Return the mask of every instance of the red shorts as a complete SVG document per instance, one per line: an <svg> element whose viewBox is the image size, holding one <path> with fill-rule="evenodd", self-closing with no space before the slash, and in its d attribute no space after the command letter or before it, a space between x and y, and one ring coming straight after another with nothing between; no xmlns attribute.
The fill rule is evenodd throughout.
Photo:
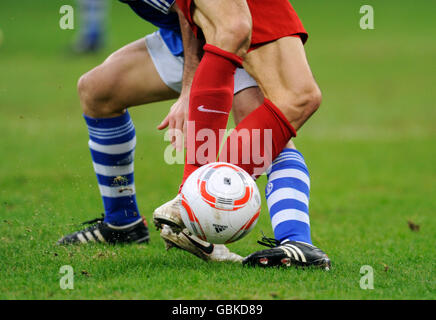
<svg viewBox="0 0 436 320"><path fill-rule="evenodd" d="M251 13L253 26L252 32L251 47L254 48L266 43L288 36L299 36L304 44L307 40L308 36L297 14L288 0L247 0L248 5ZM196 36L198 33L198 27L194 24L192 16L194 8L193 0L176 0L177 4L186 18Z"/></svg>

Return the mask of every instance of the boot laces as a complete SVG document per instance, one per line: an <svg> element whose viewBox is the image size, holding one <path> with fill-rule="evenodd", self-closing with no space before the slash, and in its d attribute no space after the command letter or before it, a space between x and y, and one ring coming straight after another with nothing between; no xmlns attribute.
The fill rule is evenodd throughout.
<svg viewBox="0 0 436 320"><path fill-rule="evenodd" d="M259 241L257 241L259 244L267 247L272 248L279 246L281 244L279 240L277 240L274 238L266 237L262 230L262 239Z"/></svg>
<svg viewBox="0 0 436 320"><path fill-rule="evenodd" d="M102 222L104 221L104 214L102 213L100 218L96 218L91 220L85 221L82 223L82 225L91 224Z"/></svg>

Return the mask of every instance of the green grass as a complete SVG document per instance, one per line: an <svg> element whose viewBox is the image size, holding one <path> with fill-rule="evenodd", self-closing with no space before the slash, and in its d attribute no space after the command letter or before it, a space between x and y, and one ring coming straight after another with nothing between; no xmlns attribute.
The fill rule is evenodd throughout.
<svg viewBox="0 0 436 320"><path fill-rule="evenodd" d="M306 48L315 75L324 93L323 106L301 131L296 143L305 156L311 173L311 218L314 242L328 253L334 263L331 272L295 269L251 269L228 263L205 263L186 253L174 250L166 252L157 232L152 229L150 245L114 247L99 245L66 248L53 245L61 235L74 230L80 222L95 217L102 209L87 145L87 133L74 86L79 76L102 61L108 53L150 32L153 28L136 17L125 5L113 2L109 46L105 52L96 56L76 57L67 53L66 47L74 33L58 29L59 7L74 1L26 1L2 1L0 5L0 27L4 35L0 51L0 298L7 299L362 299L436 299L436 266L434 257L436 241L436 144L434 70L436 24L431 23L436 5L429 1L316 1L298 0L292 1L311 36ZM131 113L136 125L138 140L136 156L136 189L141 212L150 222L153 209L173 197L180 179L182 167L165 165L162 152L168 145L155 127L166 114L171 101L133 109ZM256 243L261 230L272 236L267 208L265 202L258 226L245 238L229 247L245 256L260 248ZM359 6L373 3L375 10L375 30L365 31L359 29ZM61 290L59 268L64 265L72 265L75 273L75 290ZM374 267L374 290L362 290L359 286L361 265ZM408 220L420 225L420 230L413 233L408 227ZM262 176L258 184L263 193L265 180Z"/></svg>

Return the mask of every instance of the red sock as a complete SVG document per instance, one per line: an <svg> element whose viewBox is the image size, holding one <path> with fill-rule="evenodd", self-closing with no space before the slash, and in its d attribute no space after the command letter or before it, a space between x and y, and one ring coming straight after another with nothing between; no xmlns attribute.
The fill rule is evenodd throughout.
<svg viewBox="0 0 436 320"><path fill-rule="evenodd" d="M220 154L219 161L230 162L242 168L255 178L262 174L272 162L281 152L291 137L297 136L295 130L280 110L270 101L265 98L264 103L242 120L228 138Z"/></svg>
<svg viewBox="0 0 436 320"><path fill-rule="evenodd" d="M221 141L218 130L226 128L230 111L232 106L234 90L234 74L237 66L241 66L243 60L238 56L207 43L204 47L205 52L196 72L193 81L190 94L189 112L187 128L187 155L185 163L183 180L182 185L188 176L200 166L204 164L216 161ZM197 150L207 141L209 146L214 145L215 147L209 148L204 152L198 155ZM202 132L206 134L205 141L197 141L201 136ZM199 131L203 129L207 129L200 132Z"/></svg>

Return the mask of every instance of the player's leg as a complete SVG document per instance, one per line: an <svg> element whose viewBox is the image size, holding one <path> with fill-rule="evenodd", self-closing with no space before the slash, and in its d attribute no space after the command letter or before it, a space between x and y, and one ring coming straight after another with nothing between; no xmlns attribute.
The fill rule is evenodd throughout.
<svg viewBox="0 0 436 320"><path fill-rule="evenodd" d="M223 150L228 153L227 159L230 159L232 154L236 153L238 157L236 164L242 167L251 174L256 175L263 171L283 150L290 138L296 135L296 131L318 107L320 102L320 95L319 90L314 81L306 60L303 51L297 52L302 46L300 41L300 48L293 46L291 41L290 45L282 44L271 51L285 49L280 52L272 52L274 66L262 64L266 59L271 58L271 54L264 54L263 59L253 59L254 62L244 64L251 72L257 81L261 80L261 87L266 97L264 103L243 120L237 127L227 141ZM277 249L267 250L251 255L244 262L256 264L266 262L266 265L288 264L319 265L329 268L330 262L322 251L308 244L287 239L283 245L279 244ZM264 150L264 156L268 158L255 174L255 166L252 160L246 167L241 160L244 141L238 137L239 129L245 129L251 133L260 129L260 150ZM294 72L289 74L289 67L294 68L288 60L294 58L294 52L296 60ZM271 134L275 138L268 145L265 138L267 134ZM287 55L284 71L281 72L283 67L280 60L283 55ZM281 86L275 87L278 81L289 82L290 86ZM232 148L230 143L235 135L237 140L236 148ZM297 27L294 33L299 33L304 31L301 24ZM275 81L270 86L264 85L272 77ZM300 72L297 82L290 80ZM203 29L200 18L194 21ZM298 18L294 14L294 22L299 23ZM295 84L295 91L287 91ZM256 73L249 68L254 65L256 69ZM288 214L285 220L296 220L291 218ZM206 40L214 38L206 35ZM306 241L310 243L310 237L306 237ZM210 23L210 20L204 19L205 23ZM278 256L284 258L275 261ZM190 174L185 171L185 178ZM276 217L283 217L283 212ZM292 172L300 171L290 168ZM270 78L263 76L272 74ZM268 261L271 256L275 258ZM282 34L279 38L286 36ZM258 23L262 19L257 19Z"/></svg>
<svg viewBox="0 0 436 320"><path fill-rule="evenodd" d="M273 164L268 175L269 181L268 186L274 183L278 185L268 192L268 205L273 224L274 235L277 239L301 241L305 243L296 243L306 255L311 264L322 262L325 267L324 253L316 248L305 244L310 242L310 228L308 222L308 194L304 199L300 190L304 185L307 189L310 183L306 184L309 178L304 162L295 157L302 157L295 148L294 144L290 140L286 147ZM156 225L162 227L161 236L166 244L167 249L174 247L181 248L205 260L224 261L240 261L241 257L231 252L224 246L213 245L205 242L187 233L183 228L178 209L178 196L176 198L156 209L154 216ZM234 119L236 124L253 111L253 107L262 103L263 95L252 78L243 69L238 69L235 78L235 96L233 102L233 109ZM271 253L268 249L249 256L244 262L255 264L259 261L268 261ZM278 264L289 263L290 259L286 256L279 260ZM299 216L282 217L289 212L299 212ZM301 214L307 215L303 224L301 220ZM278 249L281 257L284 252L292 252ZM277 222L277 217L282 216L281 221ZM179 231L174 232L168 225ZM299 180L304 176L304 182ZM314 257L311 261L309 256Z"/></svg>
<svg viewBox="0 0 436 320"><path fill-rule="evenodd" d="M305 56L301 40L295 37L285 37L262 46L248 53L244 61L244 66L258 83L265 97L265 102L242 121L226 142L228 159L233 155L238 155L238 160L235 164L240 166L249 173L256 176L267 168L283 149L288 141L319 106L321 98L320 90L316 84L309 67ZM238 137L239 129L251 132L260 129L260 150L264 151L264 161L260 167L253 161L242 163L243 142ZM230 143L232 139L238 143ZM271 135L274 139L268 139Z"/></svg>
<svg viewBox="0 0 436 320"><path fill-rule="evenodd" d="M248 6L246 0L218 0L214 1L204 0L194 0L193 20L197 26L201 28L207 43L223 50L237 55L243 57L246 53L250 45L251 37L252 24L250 11Z"/></svg>
<svg viewBox="0 0 436 320"><path fill-rule="evenodd" d="M257 108L251 116L245 118L239 127L245 131L251 132L261 129L261 142L265 142L266 135L271 133L274 138L272 142L261 146L261 150L266 149L267 157L271 160L280 153L291 137L296 135L296 131L319 104L320 94L318 88L314 82L302 49L302 41L307 40L307 34L297 15L288 0L267 0L263 1L247 1L252 20L251 47L256 49L249 52L244 58L253 60L244 62L244 67L253 75L256 80L262 79L261 89L267 91L264 103ZM226 41L231 42L231 32L228 32L229 36L218 36L216 31L220 27L223 32L230 29L235 24L231 23L233 16L241 14L241 18L243 22L246 16L243 7L228 18L222 18L218 6L229 5L227 0L220 1L216 8L206 0L195 0L196 8L191 19L190 10L186 10L182 3L190 3L190 0L180 0L182 10L191 24L195 23L204 31L207 40L217 42L216 38L219 37L222 47ZM229 147L228 152L230 156L236 154L242 157L240 150L244 142L239 141L238 135L239 131L237 129L232 137L238 140L236 151ZM241 166L249 173L254 173L253 160L245 166ZM299 75L298 82L291 81L295 74ZM290 36L301 36L301 40L296 46L298 39ZM289 75L289 69L294 70L294 74ZM241 158L234 164L241 165ZM233 45L225 45L231 49L236 47ZM223 26L225 19L229 27ZM240 34L236 34L236 41L240 38ZM282 62L286 62L283 69ZM276 85L281 81L283 85ZM238 55L244 55L243 51ZM261 56L260 60L255 58Z"/></svg>
<svg viewBox="0 0 436 320"><path fill-rule="evenodd" d="M243 262L247 264L267 266L282 265L316 265L326 268L330 268L330 262L324 252L311 245L309 217L308 213L310 180L307 168L301 153L297 151L293 142L289 141L286 147L276 159L268 171L268 182L266 190L266 195L276 241L269 240L277 244L276 248L257 252L247 257ZM193 236L182 230L178 209L177 198L155 210L155 215L166 216L167 222L180 232L175 232L167 226L163 226L161 236L164 240L168 249L174 246L188 251L205 260L224 261L240 261L241 257L231 252L224 246L211 245ZM240 81L246 78L243 72L237 72L235 88L238 92L235 96L233 103L233 111L235 123L239 122L253 110L253 106L263 102L263 96L258 87L252 87L254 81L248 77L248 82ZM238 91L237 86L241 87L248 86ZM287 256L292 253L292 257Z"/></svg>
<svg viewBox="0 0 436 320"><path fill-rule="evenodd" d="M187 131L187 159L185 165L184 178L201 165L216 159L220 144L219 130L226 127L230 110L232 106L234 87L234 74L237 67L241 65L242 58L249 46L251 34L251 18L248 6L245 0L220 0L216 1L194 0L193 19L197 25L201 28L206 40L204 48L205 53L195 74L190 95L190 102ZM196 140L197 134L202 129L213 130L217 142L209 147L204 159L198 159L196 152L201 142Z"/></svg>
<svg viewBox="0 0 436 320"><path fill-rule="evenodd" d="M275 238L280 241L289 240L300 241L311 244L310 226L309 219L309 200L310 178L306 164L302 155L296 148L291 139L280 154L273 162L267 173L267 177L268 181L265 193ZM263 99L263 95L259 87L250 87L241 91L235 96L232 110L235 122L235 125L239 123L255 109L254 106L262 104ZM235 78L246 78L243 72L241 76Z"/></svg>
<svg viewBox="0 0 436 320"><path fill-rule="evenodd" d="M279 156L275 158L271 166L267 171L267 185L265 190L265 194L270 215L275 238L281 242L286 240L299 241L310 244L312 244L311 239L309 213L309 203L310 177L308 169L303 156L295 147L292 141L290 140Z"/></svg>
<svg viewBox="0 0 436 320"><path fill-rule="evenodd" d="M123 115L128 107L140 105L157 101L167 100L178 97L179 93L167 86L161 78L147 49L144 39L140 39L130 44L129 44L110 55L103 63L83 75L78 82L78 90L81 103L84 114L90 117L99 118L109 118Z"/></svg>
<svg viewBox="0 0 436 320"><path fill-rule="evenodd" d="M264 238L259 243L272 248L252 253L243 260L243 264L247 265L267 267L276 266L314 266L329 270L331 266L330 259L322 250L312 245L309 212L310 175L303 156L295 147L290 140L280 154L276 157L267 171L267 184L265 191L272 226L275 238Z"/></svg>
<svg viewBox="0 0 436 320"><path fill-rule="evenodd" d="M309 215L309 201L310 179L309 172L303 156L296 148L294 143L290 140L280 154L276 157L267 171L268 182L266 188L265 193L275 239L277 244L276 248L257 252L244 259L245 264L268 266L277 265L316 265L326 268L330 268L330 261L323 251L313 246L311 240L311 233ZM242 91L234 97L233 112L236 125L253 111L253 106L258 105L263 101L263 95L259 87L251 87ZM250 79L245 72L237 73L235 78L240 81L246 79ZM287 255L292 253L292 259Z"/></svg>
<svg viewBox="0 0 436 320"><path fill-rule="evenodd" d="M247 129L249 133L260 129L260 148L263 152L263 158L267 159L255 173L254 159L243 165L242 158L243 143L238 135L240 130L235 130L228 141L237 140L232 146L227 142L224 149L227 154L227 161L235 156L239 157L235 163L251 174L257 175L262 172L281 151L291 137L296 135L296 130L288 120L287 115L270 100L266 99L253 113L252 116L246 118L238 127L242 129ZM202 162L197 159L196 151L202 141L196 142L196 134L199 130L213 126L212 130L217 131L222 128L227 120L226 115L230 99L226 99L220 95L216 95L211 100L208 93L213 88L201 76L202 82L198 81L200 88L202 85L202 90L196 90L197 84L194 79L190 105L190 123L195 123L195 130L188 130L188 141L193 141L191 148L189 143L187 162L182 183L198 166L215 159L215 153L208 157ZM237 12L224 17L220 13L228 2L223 0L218 3L202 0L197 0L194 15L194 21L202 30L208 43L216 43L225 48L236 52L240 55L244 55L244 46L236 51L238 47L231 41L242 43L240 33L233 37L237 40L232 40L232 33L228 31L236 24L235 20L242 21L249 15L245 13L246 7L242 6ZM214 114L203 115L196 107L206 104L211 104ZM265 143L266 135L271 133L274 138L271 144ZM267 73L276 71L269 70L267 66L262 66L262 70L256 71ZM210 77L215 80L215 75L204 71L204 78ZM220 121L216 121L216 113L220 113ZM231 81L226 81L226 86L231 85ZM225 36L219 35L219 29ZM194 134L189 137L190 131ZM263 91L264 86L260 86Z"/></svg>
<svg viewBox="0 0 436 320"><path fill-rule="evenodd" d="M275 239L264 238L264 244L273 248L254 252L245 258L242 264L267 267L272 266L315 266L328 270L331 266L330 258L323 251L312 245L309 215L309 201L310 179L309 172L302 154L296 150L292 142L288 141L286 147L279 153L272 153L273 161L267 173L268 177L268 183L265 192ZM306 61L300 40L295 38L283 38L291 41L287 44L279 43L271 43L275 50L267 51L269 55L262 51L260 55L255 54L257 50L250 52L246 58L246 65L255 66L256 71L251 70L265 95L274 102L277 114L284 113L293 127L300 128L320 104L320 94ZM243 128L262 128L263 123L259 123L257 109L250 114L237 126L236 130ZM270 59L276 57L280 58L274 64ZM285 145L284 134L281 143ZM265 59L266 63L261 63L261 59ZM289 57L286 53L293 53ZM276 149L282 145L275 145ZM265 68L262 72L259 68Z"/></svg>
<svg viewBox="0 0 436 320"><path fill-rule="evenodd" d="M190 234L184 226L180 216L179 205L180 207L180 198L179 194L176 198L164 204L155 210L153 216L156 227L161 230L160 234L166 245L167 250L174 247L183 249L199 257L204 260L241 262L243 258L238 255L229 251L224 245L214 245L206 242ZM242 69L237 69L235 77L233 108L235 122L239 122L241 118L252 111L253 105L257 105L263 101L263 96L254 80Z"/></svg>
<svg viewBox="0 0 436 320"><path fill-rule="evenodd" d="M293 127L298 130L318 108L321 103L321 92L313 76L308 62L305 53L302 41L299 37L285 37L264 45L255 50L250 51L245 58L244 67L251 76L256 80L265 96L268 99L283 113Z"/></svg>
<svg viewBox="0 0 436 320"><path fill-rule="evenodd" d="M135 128L126 108L132 106L177 97L178 93L171 89L164 83L156 69L151 57L152 48L147 49L144 38L128 45L114 53L99 66L90 71L81 77L78 84L78 89L85 119L88 126L90 140L89 145L96 175L105 210L104 221L61 239L59 243L68 243L97 241L120 242L139 242L148 241L148 231L141 217L137 206L134 179L134 153L136 142Z"/></svg>

